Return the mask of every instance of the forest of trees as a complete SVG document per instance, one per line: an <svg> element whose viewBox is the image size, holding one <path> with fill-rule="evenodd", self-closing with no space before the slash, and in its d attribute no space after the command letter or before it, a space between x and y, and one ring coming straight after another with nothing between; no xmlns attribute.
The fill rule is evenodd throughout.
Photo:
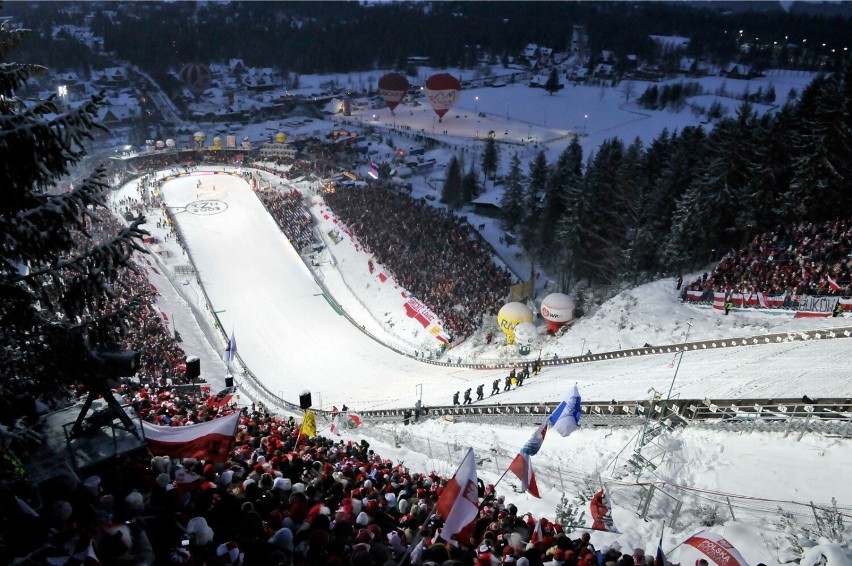
<svg viewBox="0 0 852 566"><path fill-rule="evenodd" d="M181 63L223 61L241 57L247 65L277 67L283 72L309 74L394 68L405 70L408 56L427 56L435 67L473 68L483 56L494 65L519 54L528 42L567 52L573 25L585 25L593 54L608 49L622 62L629 53L646 60L665 59L648 35L680 35L692 38L685 55L721 64L736 59L759 69L768 67L774 54L782 66L792 59L798 68L818 68L822 56L826 57L824 70L839 70L847 54L849 18L827 17L767 9L767 4L755 3L753 12L727 13L711 5L701 9L686 4L655 2L539 2L533 18L527 2L396 2L364 4L349 2L286 2L174 3L146 2L110 4L36 2L7 4L4 11L25 20L39 38L50 37L56 24L82 24L89 14L92 33L104 39L104 50L141 67L157 77ZM93 58L73 47L58 49L47 41L25 46L31 59L44 61L55 69L87 67ZM774 41L782 47L782 53L773 53Z"/></svg>
<svg viewBox="0 0 852 566"><path fill-rule="evenodd" d="M678 132L662 131L646 148L638 139L627 145L617 137L606 141L585 160L576 137L555 162L548 165L542 152L524 173L517 155L511 158L502 204L508 229L517 230L532 258L560 275L565 285L582 277L594 283L639 282L663 273L680 272L700 266L743 244L757 233L774 229L781 224L832 219L852 215L852 81L852 66L829 77L820 76L804 90L798 100L759 118L748 100L742 103L735 116L720 120L709 134L701 127L687 127Z"/></svg>

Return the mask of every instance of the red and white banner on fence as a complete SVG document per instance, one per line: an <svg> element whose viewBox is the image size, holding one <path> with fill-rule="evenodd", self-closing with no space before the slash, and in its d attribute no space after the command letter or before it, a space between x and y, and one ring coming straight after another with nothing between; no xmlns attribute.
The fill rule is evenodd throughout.
<svg viewBox="0 0 852 566"><path fill-rule="evenodd" d="M794 318L826 318L832 316L836 307L840 304L843 311L842 299L838 297L828 296L802 296L799 302L799 310L795 313ZM852 299L847 299L851 304Z"/></svg>
<svg viewBox="0 0 852 566"><path fill-rule="evenodd" d="M847 298L832 296L815 296L801 295L797 296L779 295L768 295L764 293L733 293L713 292L712 309L723 311L726 299L736 308L783 308L789 299L798 305L794 318L831 317L838 304L842 312L852 312L852 298ZM701 302L705 295L703 291L686 290L685 299L692 302Z"/></svg>
<svg viewBox="0 0 852 566"><path fill-rule="evenodd" d="M433 312L423 303L414 297L410 297L404 305L407 317L415 319L434 336L436 340L446 344L449 340L448 336L444 333L439 321Z"/></svg>

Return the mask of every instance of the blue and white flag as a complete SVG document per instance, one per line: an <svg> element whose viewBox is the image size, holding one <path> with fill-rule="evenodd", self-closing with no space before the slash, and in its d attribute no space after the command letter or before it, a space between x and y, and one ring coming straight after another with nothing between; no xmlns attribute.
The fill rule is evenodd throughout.
<svg viewBox="0 0 852 566"><path fill-rule="evenodd" d="M230 338L222 356L223 361L227 363L233 360L237 353L237 346L234 335L233 330Z"/></svg>
<svg viewBox="0 0 852 566"><path fill-rule="evenodd" d="M563 437L567 436L579 428L579 424L581 415L581 399L576 383L570 394L557 407L551 415L548 420L554 430L555 430Z"/></svg>
<svg viewBox="0 0 852 566"><path fill-rule="evenodd" d="M521 453L531 456L533 456L537 454L541 447L546 434L547 420L538 427L531 437L520 450Z"/></svg>

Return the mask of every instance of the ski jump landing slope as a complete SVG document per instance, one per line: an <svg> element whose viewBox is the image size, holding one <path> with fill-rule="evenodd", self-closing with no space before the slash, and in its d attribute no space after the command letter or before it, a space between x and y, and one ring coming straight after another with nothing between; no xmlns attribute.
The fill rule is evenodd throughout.
<svg viewBox="0 0 852 566"><path fill-rule="evenodd" d="M167 181L161 191L167 206L173 210L201 282L226 333L234 332L241 360L269 390L294 403L303 389L314 392L314 405L329 408L333 404L363 410L412 406L421 393L425 405L448 405L453 392L484 383L487 394L494 379L503 379L506 370L482 370L426 364L399 354L368 337L331 306L303 262L246 182L232 175L193 175ZM709 396L730 398L749 397L844 396L852 393L846 364L848 340L831 340L732 348L723 351L689 352L684 356L672 395L693 398ZM674 366L671 354L546 368L541 374L510 393L500 395L502 402L559 401L576 381L585 399L646 399L650 388L665 392L671 386Z"/></svg>

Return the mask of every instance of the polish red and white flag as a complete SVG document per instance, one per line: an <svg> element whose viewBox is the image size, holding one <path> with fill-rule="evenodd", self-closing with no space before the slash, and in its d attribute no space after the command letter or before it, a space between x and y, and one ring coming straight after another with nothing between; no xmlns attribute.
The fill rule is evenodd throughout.
<svg viewBox="0 0 852 566"><path fill-rule="evenodd" d="M473 529L478 512L478 488L475 456L472 448L469 448L467 453L453 477L446 485L437 503L437 513L445 519L440 537L455 546L460 542L469 545L469 538L473 533Z"/></svg>
<svg viewBox="0 0 852 566"><path fill-rule="evenodd" d="M830 289L833 291L839 291L842 289L841 287L830 275L826 274L826 278Z"/></svg>
<svg viewBox="0 0 852 566"><path fill-rule="evenodd" d="M179 427L159 426L143 420L142 428L148 448L152 454L174 458L194 458L208 462L226 462L232 446L237 427L239 423L240 413L236 412L224 417L198 424Z"/></svg>

